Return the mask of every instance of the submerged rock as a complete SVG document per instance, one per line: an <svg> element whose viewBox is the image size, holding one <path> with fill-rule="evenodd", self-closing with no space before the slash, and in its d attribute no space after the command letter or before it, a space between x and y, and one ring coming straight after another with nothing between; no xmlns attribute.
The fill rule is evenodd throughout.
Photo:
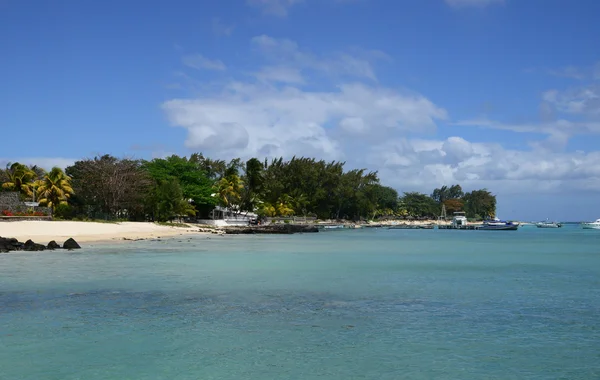
<svg viewBox="0 0 600 380"><path fill-rule="evenodd" d="M73 238L69 238L68 240L63 243L63 248L66 249L72 250L73 249L80 249L81 247Z"/></svg>

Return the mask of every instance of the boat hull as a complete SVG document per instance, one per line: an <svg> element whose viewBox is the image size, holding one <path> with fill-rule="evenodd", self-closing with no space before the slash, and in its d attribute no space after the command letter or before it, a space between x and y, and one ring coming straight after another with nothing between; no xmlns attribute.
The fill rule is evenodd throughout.
<svg viewBox="0 0 600 380"><path fill-rule="evenodd" d="M582 224L582 228L585 229L591 229L600 230L600 225L592 224Z"/></svg>
<svg viewBox="0 0 600 380"><path fill-rule="evenodd" d="M488 231L514 231L518 230L519 226L520 225L507 225L501 226L487 225L483 225L478 228L479 230Z"/></svg>
<svg viewBox="0 0 600 380"><path fill-rule="evenodd" d="M560 228L563 226L559 224L537 224L539 225L535 225L539 228Z"/></svg>

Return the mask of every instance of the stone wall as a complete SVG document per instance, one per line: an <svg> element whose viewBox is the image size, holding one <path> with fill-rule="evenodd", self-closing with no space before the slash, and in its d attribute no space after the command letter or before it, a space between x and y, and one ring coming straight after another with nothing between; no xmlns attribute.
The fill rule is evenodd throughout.
<svg viewBox="0 0 600 380"><path fill-rule="evenodd" d="M29 207L25 205L25 203L20 200L19 193L15 192L0 192L0 214L4 211L8 211L12 213L24 212L28 212L33 208L33 212L41 212L46 215L51 216L52 212L51 208L38 206L34 207Z"/></svg>

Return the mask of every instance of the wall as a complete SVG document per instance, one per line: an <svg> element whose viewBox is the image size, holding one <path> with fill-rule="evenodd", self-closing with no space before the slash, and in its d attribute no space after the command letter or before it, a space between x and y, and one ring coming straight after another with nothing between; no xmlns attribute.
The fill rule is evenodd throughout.
<svg viewBox="0 0 600 380"><path fill-rule="evenodd" d="M37 206L36 207L27 207L24 203L20 201L19 193L15 192L0 192L0 213L3 211L9 211L12 213L21 212L25 212L29 211L33 208L33 211L37 212L41 212L48 216L52 216L52 211L50 208Z"/></svg>

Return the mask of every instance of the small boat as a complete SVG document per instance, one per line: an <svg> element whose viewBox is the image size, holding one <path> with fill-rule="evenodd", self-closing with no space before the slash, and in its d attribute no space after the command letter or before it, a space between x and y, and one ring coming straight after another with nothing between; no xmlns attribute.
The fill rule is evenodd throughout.
<svg viewBox="0 0 600 380"><path fill-rule="evenodd" d="M553 222L548 221L548 219L545 221L536 223L535 225L539 228L561 228L562 226L562 224L561 223Z"/></svg>
<svg viewBox="0 0 600 380"><path fill-rule="evenodd" d="M501 230L505 231L512 230L517 230L520 224L510 221L503 221L497 218L492 219L484 221L482 225L477 228L480 230Z"/></svg>
<svg viewBox="0 0 600 380"><path fill-rule="evenodd" d="M340 225L327 225L323 226L323 229L342 229L346 227L342 224Z"/></svg>
<svg viewBox="0 0 600 380"><path fill-rule="evenodd" d="M581 223L583 229L600 229L600 219L595 220L597 221L591 222L587 222Z"/></svg>

